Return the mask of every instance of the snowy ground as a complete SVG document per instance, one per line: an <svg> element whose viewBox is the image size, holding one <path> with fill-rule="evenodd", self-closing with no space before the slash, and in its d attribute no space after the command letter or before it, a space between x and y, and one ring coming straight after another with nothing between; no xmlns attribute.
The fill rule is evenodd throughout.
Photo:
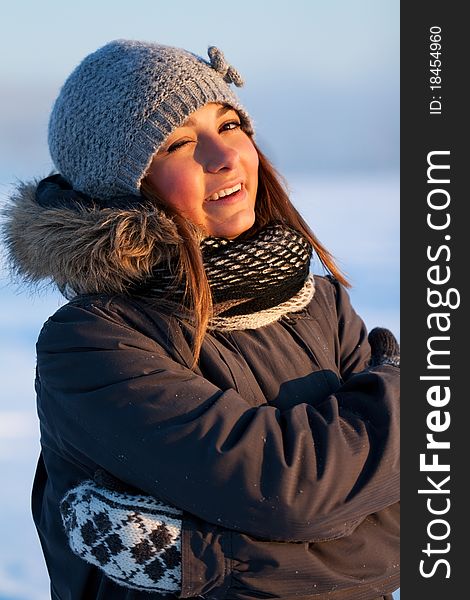
<svg viewBox="0 0 470 600"><path fill-rule="evenodd" d="M27 293L7 287L5 279L0 279L0 370L2 385L2 400L0 406L0 477L3 485L0 500L0 600L47 600L49 596L46 570L30 514L30 493L38 452L38 433L33 386L34 368L34 343L42 323L61 303L60 296L50 293L32 299ZM399 189L398 176L393 174L362 177L354 176L337 179L330 177L324 180L291 177L290 186L294 202L319 238L339 260L354 286L351 295L354 306L370 328L377 325L389 327L399 336Z"/></svg>

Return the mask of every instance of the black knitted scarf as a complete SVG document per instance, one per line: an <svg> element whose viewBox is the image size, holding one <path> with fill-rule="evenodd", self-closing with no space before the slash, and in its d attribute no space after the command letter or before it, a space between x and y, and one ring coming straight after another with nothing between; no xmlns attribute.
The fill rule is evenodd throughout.
<svg viewBox="0 0 470 600"><path fill-rule="evenodd" d="M218 315L229 317L244 314L250 314L276 306L290 299L302 289L308 277L312 252L311 243L294 229L277 222L268 224L251 237L232 239L208 237L201 242L201 252L212 295L212 299ZM168 299L183 304L184 282L175 287L175 278L176 266L169 264L155 267L151 278L133 290L135 294Z"/></svg>

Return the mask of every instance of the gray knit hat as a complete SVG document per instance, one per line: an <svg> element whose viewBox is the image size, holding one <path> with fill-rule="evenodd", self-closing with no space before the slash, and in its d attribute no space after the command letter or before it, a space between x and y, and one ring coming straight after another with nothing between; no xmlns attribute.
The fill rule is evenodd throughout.
<svg viewBox="0 0 470 600"><path fill-rule="evenodd" d="M227 63L219 49L210 46L208 53L210 61L179 48L132 40L115 40L86 57L66 80L53 107L49 123L49 150L56 168L77 190L97 198L108 199L119 195L138 194L141 182L154 154L173 130L181 125L191 113L208 103L214 102L228 104L238 111L245 131L252 134L253 126L249 116L228 84L244 85L239 73Z"/></svg>

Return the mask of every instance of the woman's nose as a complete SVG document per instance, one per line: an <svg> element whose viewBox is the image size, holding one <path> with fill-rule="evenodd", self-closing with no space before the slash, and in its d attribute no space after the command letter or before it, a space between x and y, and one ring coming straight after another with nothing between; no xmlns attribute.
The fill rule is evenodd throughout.
<svg viewBox="0 0 470 600"><path fill-rule="evenodd" d="M238 166L239 158L238 150L227 144L224 140L220 138L207 140L203 150L204 154L204 159L205 169L209 172L216 173L223 169L233 170Z"/></svg>

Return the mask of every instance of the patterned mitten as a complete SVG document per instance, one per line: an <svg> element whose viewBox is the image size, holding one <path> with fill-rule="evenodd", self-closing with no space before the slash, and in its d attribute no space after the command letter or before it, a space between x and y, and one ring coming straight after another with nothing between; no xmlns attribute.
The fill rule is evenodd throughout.
<svg viewBox="0 0 470 600"><path fill-rule="evenodd" d="M386 328L376 327L369 332L368 339L371 349L371 358L368 366L373 367L385 364L388 364L399 367L400 365L400 347L393 333Z"/></svg>
<svg viewBox="0 0 470 600"><path fill-rule="evenodd" d="M145 495L134 489L127 487L105 471L100 470L95 473L95 481L87 480L70 490L61 501L60 508L63 523L72 551L86 561L98 567L113 581L128 588L164 594L179 592L181 588L181 542L182 512L178 509L167 505L153 497Z"/></svg>

